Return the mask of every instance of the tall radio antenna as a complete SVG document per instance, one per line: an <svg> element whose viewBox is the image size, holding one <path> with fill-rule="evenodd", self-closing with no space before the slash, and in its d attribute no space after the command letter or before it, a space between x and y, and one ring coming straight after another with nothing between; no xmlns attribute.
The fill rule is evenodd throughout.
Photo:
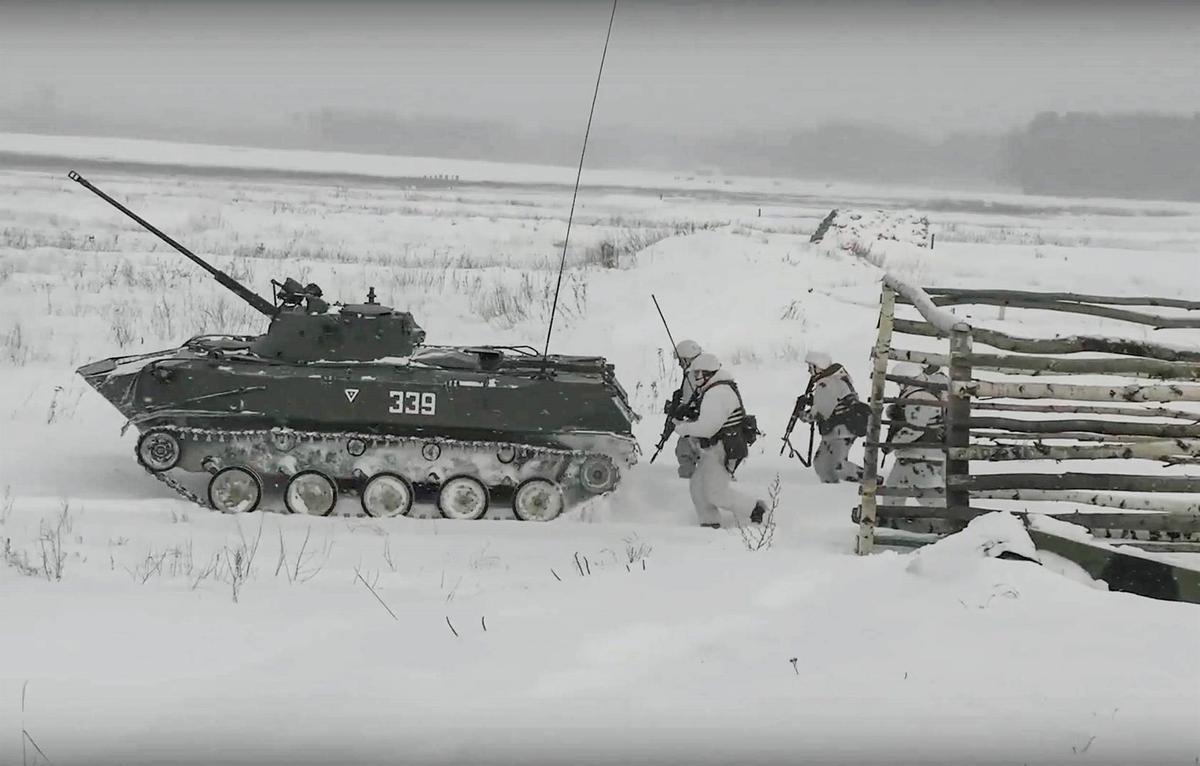
<svg viewBox="0 0 1200 766"><path fill-rule="evenodd" d="M543 356L543 363L547 359L550 340L553 329L567 252L569 239L580 183L585 154L599 89L617 5L617 0L613 0L613 5L600 64L597 76L590 110L582 146L577 174L562 252Z"/></svg>

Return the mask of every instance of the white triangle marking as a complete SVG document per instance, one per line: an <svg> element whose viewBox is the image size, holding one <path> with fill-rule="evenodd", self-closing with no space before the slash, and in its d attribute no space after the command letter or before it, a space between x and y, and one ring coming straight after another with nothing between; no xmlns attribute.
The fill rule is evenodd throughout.
<svg viewBox="0 0 1200 766"><path fill-rule="evenodd" d="M346 388L344 392L349 402L353 403L359 393L359 389L354 389Z"/></svg>

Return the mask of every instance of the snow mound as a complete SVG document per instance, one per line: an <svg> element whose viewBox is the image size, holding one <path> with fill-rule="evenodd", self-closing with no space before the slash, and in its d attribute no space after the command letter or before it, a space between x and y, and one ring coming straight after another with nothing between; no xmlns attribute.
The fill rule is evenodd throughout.
<svg viewBox="0 0 1200 766"><path fill-rule="evenodd" d="M911 574L938 579L956 577L974 569L982 559L999 557L1003 554L1038 561L1038 553L1022 522L1013 514L1005 512L984 514L972 520L964 530L946 537L916 552L905 570Z"/></svg>
<svg viewBox="0 0 1200 766"><path fill-rule="evenodd" d="M842 250L854 251L869 249L875 241L888 241L906 243L927 249L931 247L930 224L928 217L882 210L869 211L833 209L821 223L810 239L814 243L824 243Z"/></svg>

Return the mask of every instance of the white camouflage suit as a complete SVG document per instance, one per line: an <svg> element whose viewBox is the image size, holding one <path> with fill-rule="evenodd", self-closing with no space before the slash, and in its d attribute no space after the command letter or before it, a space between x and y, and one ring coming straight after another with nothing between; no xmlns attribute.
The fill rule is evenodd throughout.
<svg viewBox="0 0 1200 766"><path fill-rule="evenodd" d="M894 455L895 462L878 491L881 504L904 505L910 499L918 505L942 505L938 498L908 498L887 495L886 488L945 488L944 457L933 450L917 448L918 443L936 448L944 443L938 435L900 425L887 441L914 444L914 449L895 448ZM898 402L890 414L898 414L903 422L921 428L937 428L945 421L942 408ZM938 392L909 385L901 385L899 398L937 401L942 398ZM918 372L913 377L926 381L945 384L949 381L945 374ZM920 462L932 459L939 462Z"/></svg>
<svg viewBox="0 0 1200 766"><path fill-rule="evenodd" d="M694 473L702 451L697 439L678 434L675 447L675 454L678 464L678 475L682 478L690 478ZM684 377L681 387L681 395L680 399L681 405L685 405L690 401L695 389L691 377L686 373L688 369L684 368Z"/></svg>
<svg viewBox="0 0 1200 766"><path fill-rule="evenodd" d="M700 524L720 525L720 510L730 511L742 522L747 519L759 501L732 487L732 476L726 462L724 445L719 441L711 446L700 449L700 457L695 471L690 478L689 489ZM702 399L698 418L694 421L677 421L676 431L681 437L710 438L716 435L741 405L733 388L727 385L714 386L717 382L734 380L726 370L717 370L702 389Z"/></svg>
<svg viewBox="0 0 1200 766"><path fill-rule="evenodd" d="M840 365L835 365L836 369L832 371L826 369L818 373L812 386L812 404L807 419L815 419L821 434L821 442L813 458L812 467L823 483L835 483L842 480L855 481L861 480L863 470L861 466L850 461L848 455L853 442L858 438L844 425L829 425L828 422L840 402L847 397L857 397L848 374Z"/></svg>

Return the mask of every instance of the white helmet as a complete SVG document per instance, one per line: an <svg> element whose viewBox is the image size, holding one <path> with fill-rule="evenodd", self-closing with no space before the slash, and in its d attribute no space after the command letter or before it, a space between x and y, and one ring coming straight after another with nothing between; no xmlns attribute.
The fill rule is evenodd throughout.
<svg viewBox="0 0 1200 766"><path fill-rule="evenodd" d="M718 371L722 366L716 356L710 353L701 353L692 361L688 371L693 373L700 372L706 372L710 373Z"/></svg>
<svg viewBox="0 0 1200 766"><path fill-rule="evenodd" d="M817 350L811 350L806 353L805 360L807 364L818 369L825 369L832 365L832 360L829 354L825 352Z"/></svg>
<svg viewBox="0 0 1200 766"><path fill-rule="evenodd" d="M692 340L681 340L675 347L674 354L677 359L685 363L685 365L689 363L702 353L702 349L696 341Z"/></svg>

